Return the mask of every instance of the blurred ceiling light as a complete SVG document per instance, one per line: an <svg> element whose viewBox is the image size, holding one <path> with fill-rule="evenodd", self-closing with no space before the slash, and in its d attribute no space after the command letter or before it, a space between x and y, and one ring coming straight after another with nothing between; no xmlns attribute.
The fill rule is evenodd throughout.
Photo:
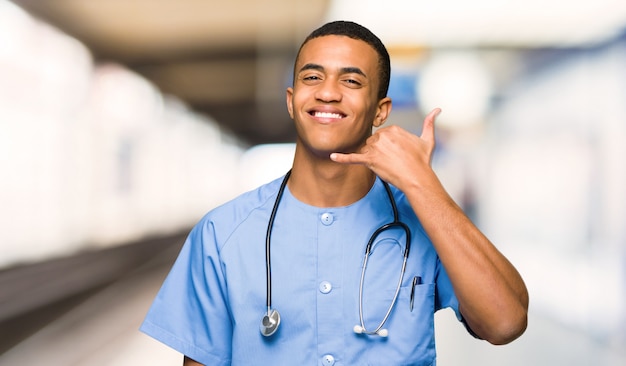
<svg viewBox="0 0 626 366"><path fill-rule="evenodd" d="M98 66L95 70L92 91L94 112L101 123L100 127L113 131L122 130L132 132L144 130L163 111L163 102L161 94L151 83L139 75L118 64L111 63Z"/></svg>
<svg viewBox="0 0 626 366"><path fill-rule="evenodd" d="M455 128L478 124L483 122L490 106L493 89L491 76L481 59L473 51L435 51L431 56L422 70L422 76L418 80L418 95L420 99L418 103L426 113L436 107L442 107L442 112L438 119L438 125L450 128Z"/></svg>
<svg viewBox="0 0 626 366"><path fill-rule="evenodd" d="M413 44L433 47L474 46L551 47L589 45L609 39L618 35L626 29L626 0L530 0L522 1L476 0L472 1L454 0L420 1L388 0L383 3L376 0L333 0L326 17L329 20L342 19L353 20L366 26L374 32L389 46L400 44Z"/></svg>
<svg viewBox="0 0 626 366"><path fill-rule="evenodd" d="M19 109L41 115L46 121L75 111L77 106L82 103L89 90L90 76L92 69L92 56L84 45L50 25L34 18L10 2L0 1L0 73L4 94L0 90L0 104L4 108ZM32 106L37 104L38 108L33 110Z"/></svg>
<svg viewBox="0 0 626 366"><path fill-rule="evenodd" d="M16 33L23 38L35 21L30 16L20 8L11 2L5 1L0 1L0 58L7 58L11 56L15 50L21 48L21 42L23 39L16 38Z"/></svg>

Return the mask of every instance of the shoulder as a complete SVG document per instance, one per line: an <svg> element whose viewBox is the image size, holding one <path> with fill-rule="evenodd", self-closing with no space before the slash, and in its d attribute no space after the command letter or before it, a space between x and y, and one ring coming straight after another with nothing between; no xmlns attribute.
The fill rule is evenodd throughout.
<svg viewBox="0 0 626 366"><path fill-rule="evenodd" d="M194 231L211 232L218 243L225 243L230 235L251 218L256 215L268 215L272 208L283 177L281 177L250 191L246 192L223 204L213 209L203 216L201 220L194 226Z"/></svg>

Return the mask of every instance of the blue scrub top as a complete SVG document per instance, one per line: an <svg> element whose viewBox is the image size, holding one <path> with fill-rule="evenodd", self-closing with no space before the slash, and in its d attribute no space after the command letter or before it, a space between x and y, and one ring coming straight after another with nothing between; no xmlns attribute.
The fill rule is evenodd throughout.
<svg viewBox="0 0 626 366"><path fill-rule="evenodd" d="M392 187L401 220L411 228L412 246L398 300L385 326L389 333L387 338L353 333L353 327L359 323L359 283L366 244L373 232L382 225L393 221L393 212L382 182L378 179L365 197L346 207L320 208L301 203L286 189L276 215L271 241L272 307L281 313L281 328L271 337L264 337L259 330L260 321L266 313L265 239L269 218L282 179L278 179L210 211L191 231L180 254L153 303L140 330L202 364L210 365L435 365L434 312L442 308L452 307L460 320L458 304L449 279L431 243L402 192ZM365 325L370 331L379 325L393 298L401 271L404 234L403 230L391 230L378 237L369 258L363 292L363 309ZM420 279L415 291L413 310L409 306L412 283L415 276Z"/></svg>

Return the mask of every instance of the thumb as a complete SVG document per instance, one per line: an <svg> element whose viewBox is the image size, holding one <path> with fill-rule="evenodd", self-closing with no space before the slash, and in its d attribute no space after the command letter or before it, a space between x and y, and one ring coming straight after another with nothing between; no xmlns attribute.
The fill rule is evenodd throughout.
<svg viewBox="0 0 626 366"><path fill-rule="evenodd" d="M420 137L424 140L432 142L436 141L435 140L435 136L434 125L436 117L441 113L441 108L435 108L426 116L424 120L422 132Z"/></svg>

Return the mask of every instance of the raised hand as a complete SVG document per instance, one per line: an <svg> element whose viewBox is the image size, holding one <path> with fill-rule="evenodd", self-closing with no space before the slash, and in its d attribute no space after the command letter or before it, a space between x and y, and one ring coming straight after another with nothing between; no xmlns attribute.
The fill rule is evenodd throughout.
<svg viewBox="0 0 626 366"><path fill-rule="evenodd" d="M330 157L333 161L344 164L361 164L366 166L382 179L404 191L406 187L417 179L433 174L431 167L432 156L435 146L434 122L441 109L436 108L427 115L424 121L421 135L417 136L397 126L392 126L380 128L367 140L365 145L358 152L349 154L333 153Z"/></svg>

